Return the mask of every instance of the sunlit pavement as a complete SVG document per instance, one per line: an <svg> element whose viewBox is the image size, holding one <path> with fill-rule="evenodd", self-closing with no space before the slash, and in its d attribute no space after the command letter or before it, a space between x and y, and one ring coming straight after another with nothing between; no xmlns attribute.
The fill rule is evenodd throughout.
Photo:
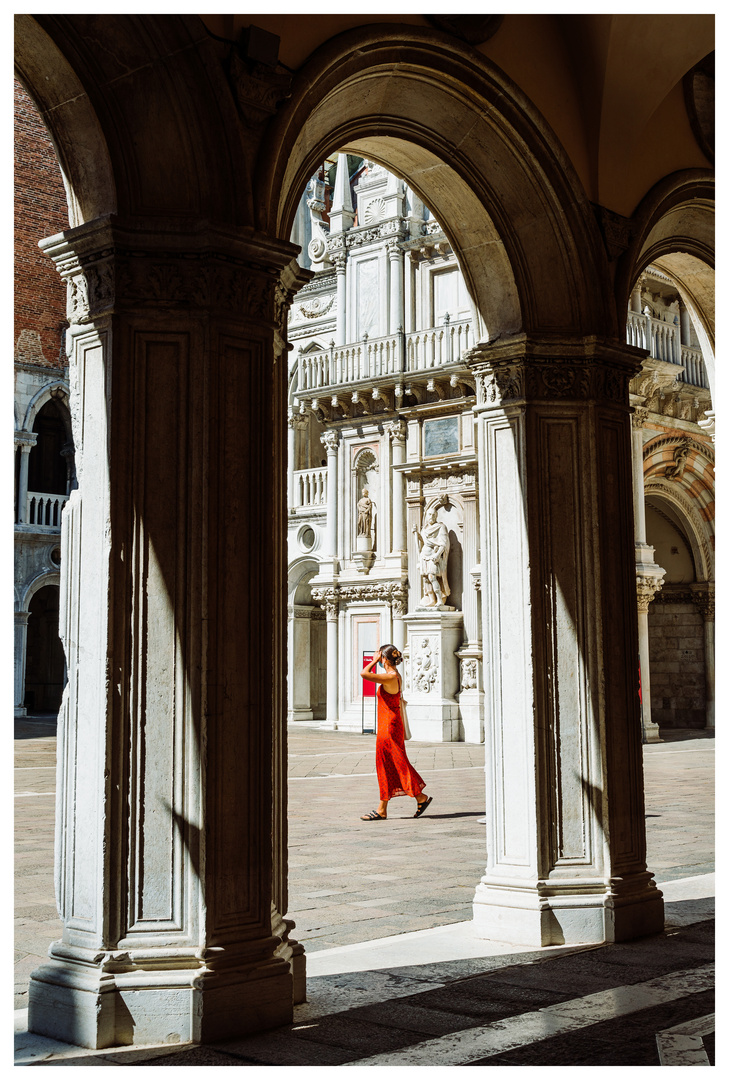
<svg viewBox="0 0 729 1080"><path fill-rule="evenodd" d="M373 736L298 727L289 732L290 912L308 955L309 1001L296 1009L296 1024L271 1034L214 1047L123 1048L100 1052L80 1050L24 1033L28 977L61 932L53 898L54 730L47 720L16 722L16 1019L20 1064L289 1064L294 1065L543 1064L707 1064L713 1060L712 986L713 932L713 740L690 732L644 748L649 868L665 886L667 933L627 945L532 951L474 941L468 931L474 887L482 872L485 854L483 746L408 743L409 758L427 782L433 803L422 819L413 820L414 800L392 800L388 821L362 822L359 815L378 805Z"/></svg>

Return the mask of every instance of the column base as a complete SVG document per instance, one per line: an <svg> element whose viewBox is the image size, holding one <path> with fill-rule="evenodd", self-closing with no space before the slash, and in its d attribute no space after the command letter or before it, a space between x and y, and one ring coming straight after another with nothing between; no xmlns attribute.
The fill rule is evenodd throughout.
<svg viewBox="0 0 729 1080"><path fill-rule="evenodd" d="M536 889L478 884L474 901L474 929L477 937L506 943L539 947L580 944L611 943L661 933L664 927L663 896L652 881L652 875L645 873L630 882L618 879L604 891L573 891L550 896Z"/></svg>
<svg viewBox="0 0 729 1080"><path fill-rule="evenodd" d="M14 709L14 717L23 717L27 715L27 709L22 706L16 706Z"/></svg>
<svg viewBox="0 0 729 1080"><path fill-rule="evenodd" d="M411 704L407 699L407 714L413 740L441 743L461 741L461 720L458 705L454 702L438 701L426 706Z"/></svg>
<svg viewBox="0 0 729 1080"><path fill-rule="evenodd" d="M192 1042L203 1043L248 1036L290 1023L293 1018L294 977L290 963L278 958L240 968L217 971L194 957L201 950L177 949L178 956L168 955L164 968L156 958L138 956L138 964L126 952L102 953L57 945L51 948L51 960L32 972L29 989L28 1031L90 1049L102 1049L114 1046Z"/></svg>
<svg viewBox="0 0 729 1080"><path fill-rule="evenodd" d="M652 722L643 725L643 734L645 743L658 743L663 741L660 733L660 729L659 725Z"/></svg>

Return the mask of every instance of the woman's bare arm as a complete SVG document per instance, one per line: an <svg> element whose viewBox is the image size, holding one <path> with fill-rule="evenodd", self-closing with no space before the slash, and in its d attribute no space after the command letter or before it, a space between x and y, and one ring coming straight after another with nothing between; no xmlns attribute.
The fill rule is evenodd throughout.
<svg viewBox="0 0 729 1080"><path fill-rule="evenodd" d="M388 692L394 693L399 687L399 680L390 674L378 674L373 671L374 666L381 660L381 655L378 649L378 651L373 659L361 672L361 677L370 681L385 685Z"/></svg>

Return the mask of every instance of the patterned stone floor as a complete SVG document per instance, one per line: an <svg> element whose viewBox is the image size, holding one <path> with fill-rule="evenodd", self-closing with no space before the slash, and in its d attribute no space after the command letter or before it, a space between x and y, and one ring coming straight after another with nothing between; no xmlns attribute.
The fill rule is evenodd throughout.
<svg viewBox="0 0 729 1080"><path fill-rule="evenodd" d="M54 1045L20 1051L25 1064L281 1064L304 1065L371 1064L429 1064L436 1049L449 1059L442 1064L659 1064L656 1034L711 1013L712 903L701 901L687 909L666 934L635 943L550 954L539 953L318 977L311 1002L297 1010L297 1023L275 1033L218 1047L130 1048L95 1055ZM364 823L358 817L377 803L373 737L300 728L289 732L290 914L310 956L358 943L468 921L474 889L485 860L483 746L409 744L409 754L435 800L424 818L413 821L414 801L394 799L388 821ZM30 719L16 725L16 1010L26 1007L28 976L61 930L54 905L52 880L55 740L52 724ZM690 879L713 871L713 741L693 731L644 748L649 865L660 882ZM618 1016L600 995L620 987L632 987ZM584 1019L586 998L593 998L590 1023L575 1025L573 1014ZM698 1043L713 1055L711 1034Z"/></svg>

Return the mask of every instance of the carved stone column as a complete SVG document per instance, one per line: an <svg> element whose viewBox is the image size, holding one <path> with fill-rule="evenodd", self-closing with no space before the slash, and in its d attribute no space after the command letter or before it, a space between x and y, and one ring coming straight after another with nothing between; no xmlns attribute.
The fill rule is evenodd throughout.
<svg viewBox="0 0 729 1080"><path fill-rule="evenodd" d="M19 717L27 715L27 711L24 705L25 693L25 683L27 644L27 627L30 613L26 611L14 611L14 716Z"/></svg>
<svg viewBox="0 0 729 1080"><path fill-rule="evenodd" d="M308 429L308 418L303 415L289 411L288 419L287 462L287 491L288 505L291 509L295 504L294 481L294 473L296 469L296 444L297 432Z"/></svg>
<svg viewBox="0 0 729 1080"><path fill-rule="evenodd" d="M338 459L340 439L337 431L327 430L321 437L321 441L327 452L327 508L326 531L326 549L327 555L332 561L332 570L336 574L338 565L338 496L339 492L338 477Z"/></svg>
<svg viewBox="0 0 729 1080"><path fill-rule="evenodd" d="M389 260L390 280L389 319L389 333L394 334L402 330L404 323L404 295L403 252L399 245L398 241L393 239L387 242L387 248Z"/></svg>
<svg viewBox="0 0 729 1080"><path fill-rule="evenodd" d="M339 663L339 591L335 588L312 588L312 598L325 607L327 624L327 710L325 727L337 730L339 714L339 681L338 677Z"/></svg>
<svg viewBox="0 0 729 1080"><path fill-rule="evenodd" d="M637 592L639 648L643 739L647 743L660 742L660 727L651 720L651 698L648 609L656 594L662 588L662 579L665 573L660 567L656 567L656 573L646 572L644 568L639 567L637 574Z"/></svg>
<svg viewBox="0 0 729 1080"><path fill-rule="evenodd" d="M346 294L347 290L346 273L346 252L332 253L331 260L335 267L336 271L337 297L336 346L343 346L347 340L347 313Z"/></svg>
<svg viewBox="0 0 729 1080"><path fill-rule="evenodd" d="M285 639L285 365L280 330L287 299L302 281L291 246L247 230L216 231L202 222L186 227L100 219L43 242L68 285L71 411L79 483L63 513L60 623L69 676L59 718L55 887L64 935L30 979L29 1030L93 1048L137 1042L215 1041L278 1026L291 1020L296 976L293 944L287 941L282 789Z"/></svg>
<svg viewBox="0 0 729 1080"><path fill-rule="evenodd" d="M19 447L21 455L20 461L18 489L17 496L17 520L19 524L27 524L28 483L29 457L31 449L36 445L37 437L35 433L15 434L15 444Z"/></svg>
<svg viewBox="0 0 729 1080"><path fill-rule="evenodd" d="M641 351L592 338L519 335L473 349L469 362L477 377L481 519L481 555L486 733L487 867L474 899L474 925L480 937L533 945L623 940L663 929L663 901L646 866L641 738L637 686L638 647L635 602L628 381L638 368Z"/></svg>
<svg viewBox="0 0 729 1080"><path fill-rule="evenodd" d="M691 585L691 590L694 597L694 603L701 613L704 623L705 682L706 686L706 729L713 731L715 727L715 592L713 584Z"/></svg>
<svg viewBox="0 0 729 1080"><path fill-rule="evenodd" d="M393 468L391 473L392 491L392 552L396 554L407 552L404 482L403 474L396 467L403 465L405 458L405 445L407 433L407 424L401 420L396 420L384 426L392 442L392 462Z"/></svg>
<svg viewBox="0 0 729 1080"><path fill-rule="evenodd" d="M656 592L660 589L665 571L654 562L654 548L647 543L643 462L643 430L649 413L643 408L635 408L632 414L632 453L635 550L638 604L639 658L641 685L641 703L643 738L645 742L660 742L660 726L652 722L651 714L649 633L648 624L648 609Z"/></svg>
<svg viewBox="0 0 729 1080"><path fill-rule="evenodd" d="M400 652L404 652L406 635L404 619L407 613L407 582L402 582L391 586L389 594L392 614L393 638L393 643Z"/></svg>

